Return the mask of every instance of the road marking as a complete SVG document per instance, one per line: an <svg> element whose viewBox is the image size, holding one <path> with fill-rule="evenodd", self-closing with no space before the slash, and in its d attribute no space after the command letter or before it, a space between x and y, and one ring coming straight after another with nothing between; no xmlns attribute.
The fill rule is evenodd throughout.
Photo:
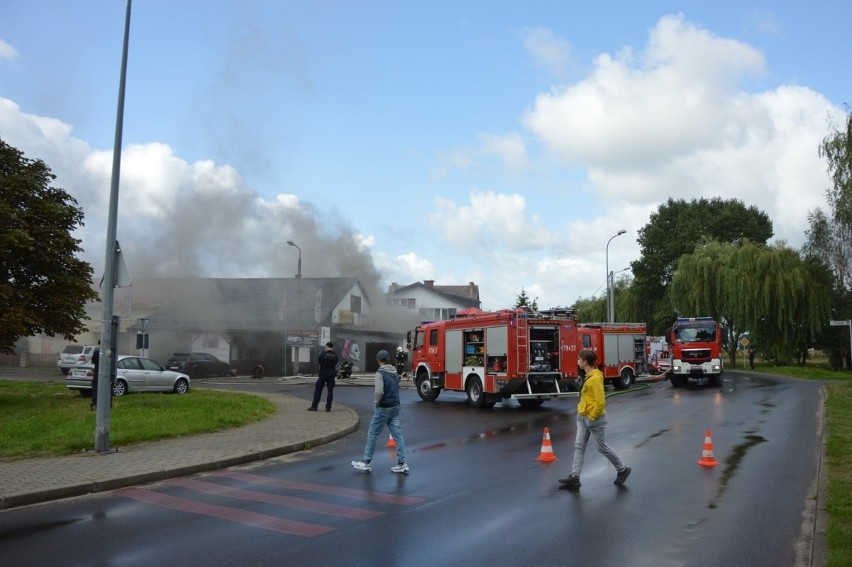
<svg viewBox="0 0 852 567"><path fill-rule="evenodd" d="M245 481L250 483L304 491L317 492L376 502L400 505L412 505L422 503L427 499L414 497L368 491L325 485L292 481L284 479L276 479L254 474L228 470L216 471L214 475Z"/></svg>
<svg viewBox="0 0 852 567"><path fill-rule="evenodd" d="M175 510L214 517L247 525L306 537L311 537L333 531L332 527L284 519L230 507L204 503L138 488L121 489L118 493L132 499Z"/></svg>
<svg viewBox="0 0 852 567"><path fill-rule="evenodd" d="M362 520L370 519L385 514L381 511L369 510L348 506L331 504L302 498L257 491L239 489L215 483L191 479L180 479L169 482L169 486L179 486L208 494L255 502L269 503L317 513Z"/></svg>

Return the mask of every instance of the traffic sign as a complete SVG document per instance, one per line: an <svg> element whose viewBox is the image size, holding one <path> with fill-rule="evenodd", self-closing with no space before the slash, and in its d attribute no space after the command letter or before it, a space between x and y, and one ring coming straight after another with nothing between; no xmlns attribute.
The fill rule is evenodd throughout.
<svg viewBox="0 0 852 567"><path fill-rule="evenodd" d="M746 337L742 337L739 342L743 347L744 347L748 346L749 342L750 342L748 338Z"/></svg>
<svg viewBox="0 0 852 567"><path fill-rule="evenodd" d="M850 320L830 320L830 326L849 326L850 324Z"/></svg>

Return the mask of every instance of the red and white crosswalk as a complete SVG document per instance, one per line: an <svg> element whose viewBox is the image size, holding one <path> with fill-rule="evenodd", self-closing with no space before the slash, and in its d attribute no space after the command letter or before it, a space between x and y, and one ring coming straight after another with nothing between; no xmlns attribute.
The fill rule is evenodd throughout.
<svg viewBox="0 0 852 567"><path fill-rule="evenodd" d="M384 515L384 511L365 506L331 503L317 499L256 489L251 487L278 489L306 494L331 495L350 500L396 506L410 506L425 502L423 498L311 483L300 482L237 471L224 470L215 473L210 477L239 481L244 487L239 488L215 482L193 478L176 479L154 488L131 488L120 490L117 494L138 501L169 509L217 518L250 526L305 537L314 537L337 529L321 523L307 522L246 510L238 507L206 502L189 497L172 495L158 490L176 487L214 497L279 506L283 508L339 518L365 521Z"/></svg>

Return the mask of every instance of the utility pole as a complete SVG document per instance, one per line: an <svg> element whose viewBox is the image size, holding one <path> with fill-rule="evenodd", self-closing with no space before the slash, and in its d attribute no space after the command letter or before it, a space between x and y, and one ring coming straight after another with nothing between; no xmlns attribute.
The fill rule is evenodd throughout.
<svg viewBox="0 0 852 567"><path fill-rule="evenodd" d="M118 277L117 272L120 265L120 250L116 237L117 214L119 187L125 88L131 7L131 0L127 0L125 28L124 33L116 122L106 240L101 323L101 346L99 363L95 441L95 451L101 453L109 451L110 410L111 402L111 385L110 381L111 371L115 363L112 354L116 351L112 334L114 293Z"/></svg>

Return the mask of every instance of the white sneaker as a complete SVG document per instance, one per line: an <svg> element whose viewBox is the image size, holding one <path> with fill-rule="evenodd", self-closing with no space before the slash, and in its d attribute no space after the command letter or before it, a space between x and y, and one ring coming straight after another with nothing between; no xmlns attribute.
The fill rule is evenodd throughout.
<svg viewBox="0 0 852 567"><path fill-rule="evenodd" d="M352 461L351 464L355 469L364 471L369 472L372 470L372 464L361 461Z"/></svg>
<svg viewBox="0 0 852 567"><path fill-rule="evenodd" d="M398 473L408 474L410 470L408 465L405 463L401 464L399 464L394 466L391 468L391 472Z"/></svg>

